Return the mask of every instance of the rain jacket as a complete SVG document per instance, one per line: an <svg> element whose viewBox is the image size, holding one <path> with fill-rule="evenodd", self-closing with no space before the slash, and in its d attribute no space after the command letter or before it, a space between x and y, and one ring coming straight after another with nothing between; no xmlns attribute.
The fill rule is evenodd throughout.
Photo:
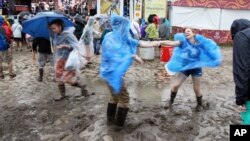
<svg viewBox="0 0 250 141"><path fill-rule="evenodd" d="M247 103L245 102L250 100L250 21L245 19L240 19L234 21L231 26L231 33L233 41L233 75L235 84L236 104L239 105L243 105Z"/></svg>
<svg viewBox="0 0 250 141"><path fill-rule="evenodd" d="M112 32L110 32L106 34L102 43L102 59L100 69L100 75L103 79L107 81L109 85L113 88L113 92L116 94L119 94L123 81L123 77L131 65L133 60L132 55L136 54L136 50L139 43L138 40L133 39L129 31L130 29L130 21L126 18L120 16L114 15L112 15L111 18Z"/></svg>
<svg viewBox="0 0 250 141"><path fill-rule="evenodd" d="M18 21L17 19L13 21L15 22L14 23L11 28L13 32L13 37L16 38L22 38L22 29L23 29L21 25Z"/></svg>
<svg viewBox="0 0 250 141"><path fill-rule="evenodd" d="M65 30L60 34L54 34L53 37L53 43L55 50L56 55L56 59L62 59L60 58L67 59L69 55L72 50L78 47L78 42L76 38L70 31L65 31ZM60 45L69 45L70 47L70 49L64 48L57 48L55 47Z"/></svg>
<svg viewBox="0 0 250 141"><path fill-rule="evenodd" d="M166 70L168 71L168 70L172 72L179 72L191 69L203 67L217 67L221 64L222 60L222 57L219 46L212 40L204 37L204 36L197 34L195 35L195 39L197 43L195 45L191 44L183 33L178 33L174 35L174 40L177 41L181 41L181 45L180 46L175 48L172 55L170 60L165 66Z"/></svg>
<svg viewBox="0 0 250 141"><path fill-rule="evenodd" d="M0 16L0 26L1 26L5 29L7 40L9 43L11 41L12 35L13 34L11 29L6 22L6 20L5 22L2 16Z"/></svg>

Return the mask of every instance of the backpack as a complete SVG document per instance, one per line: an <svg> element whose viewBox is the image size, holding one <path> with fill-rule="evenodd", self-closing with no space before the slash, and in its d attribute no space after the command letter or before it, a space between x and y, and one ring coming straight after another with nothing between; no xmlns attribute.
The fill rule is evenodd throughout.
<svg viewBox="0 0 250 141"><path fill-rule="evenodd" d="M8 40L7 42L6 34L3 28L1 26L0 28L0 51L4 51L8 49L9 47Z"/></svg>

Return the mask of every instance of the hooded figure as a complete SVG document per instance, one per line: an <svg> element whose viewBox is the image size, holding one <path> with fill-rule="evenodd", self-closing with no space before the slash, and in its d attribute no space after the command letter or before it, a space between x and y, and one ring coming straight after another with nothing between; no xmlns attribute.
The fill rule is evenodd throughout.
<svg viewBox="0 0 250 141"><path fill-rule="evenodd" d="M244 107L246 103L246 102L250 100L250 21L245 19L238 19L233 22L231 26L231 33L233 41L233 75L235 84L236 104ZM246 108L249 109L250 111L250 108ZM250 123L249 121L248 124Z"/></svg>
<svg viewBox="0 0 250 141"><path fill-rule="evenodd" d="M92 17L90 17L88 21L86 26L84 27L83 32L80 38L79 43L81 47L82 45L83 52L82 50L83 55L89 63L91 57L94 55L93 40L93 25L95 21L96 20Z"/></svg>
<svg viewBox="0 0 250 141"><path fill-rule="evenodd" d="M129 32L130 28L130 21L126 18L114 15L112 15L111 19L112 31L105 36L102 45L102 60L100 74L102 78L108 82L108 83L112 88L114 92L114 93L118 94L123 84L122 83L122 78L125 74L129 67L131 66L133 58L131 56L136 53L136 49L138 45L139 42L137 40L133 39Z"/></svg>
<svg viewBox="0 0 250 141"><path fill-rule="evenodd" d="M108 104L107 113L107 118L108 124L114 122L117 127L122 127L125 121L127 115L128 109L129 99L129 95L123 82L123 77L129 68L132 64L133 59L133 55L136 53L136 49L139 44L138 40L133 39L129 31L130 29L130 22L127 18L115 15L111 15L111 23L113 31L106 34L102 43L102 59L100 69L100 74L101 78L105 80L108 84L109 89L111 93L111 96Z"/></svg>

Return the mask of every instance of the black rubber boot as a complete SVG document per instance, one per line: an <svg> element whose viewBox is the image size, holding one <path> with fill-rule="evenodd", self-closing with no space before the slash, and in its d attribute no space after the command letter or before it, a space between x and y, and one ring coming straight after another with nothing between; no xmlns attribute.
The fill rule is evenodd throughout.
<svg viewBox="0 0 250 141"><path fill-rule="evenodd" d="M81 92L82 96L88 97L89 95L87 90L86 89L86 85L81 84L77 82L71 86L77 87L81 89Z"/></svg>
<svg viewBox="0 0 250 141"><path fill-rule="evenodd" d="M0 79L4 79L3 71L2 66L1 64L0 66Z"/></svg>
<svg viewBox="0 0 250 141"><path fill-rule="evenodd" d="M38 81L41 82L43 81L43 75L44 71L43 68L39 68L39 74Z"/></svg>
<svg viewBox="0 0 250 141"><path fill-rule="evenodd" d="M66 97L65 92L66 94L65 85L66 84L60 84L62 85L58 85L59 90L61 97L60 97L56 99L53 100L58 101L65 99Z"/></svg>
<svg viewBox="0 0 250 141"><path fill-rule="evenodd" d="M129 108L124 108L118 107L117 111L115 124L118 128L115 129L120 130L123 126L126 119Z"/></svg>
<svg viewBox="0 0 250 141"><path fill-rule="evenodd" d="M116 111L117 109L117 104L112 103L108 103L107 112L107 121L108 125L110 125L115 122Z"/></svg>
<svg viewBox="0 0 250 141"><path fill-rule="evenodd" d="M170 100L170 104L171 106L174 102L174 100L177 94L177 92L175 92L171 91Z"/></svg>
<svg viewBox="0 0 250 141"><path fill-rule="evenodd" d="M199 112L202 110L203 110L202 97L201 95L200 97L196 97L197 101L197 104L196 111Z"/></svg>

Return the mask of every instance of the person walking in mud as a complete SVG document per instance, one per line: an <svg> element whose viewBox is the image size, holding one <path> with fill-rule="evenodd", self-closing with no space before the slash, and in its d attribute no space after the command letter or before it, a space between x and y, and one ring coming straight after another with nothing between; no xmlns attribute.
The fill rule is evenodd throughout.
<svg viewBox="0 0 250 141"><path fill-rule="evenodd" d="M32 48L34 53L38 52L38 58L39 74L38 81L41 82L43 81L44 68L47 61L48 59L50 63L52 68L53 68L54 64L53 53L52 55L51 49L51 45L49 40L44 38L40 38L42 37L33 39L33 41ZM52 70L54 71L54 69ZM52 73L54 74L54 72Z"/></svg>
<svg viewBox="0 0 250 141"><path fill-rule="evenodd" d="M170 99L169 105L170 107L171 108L178 91L178 90L187 77L191 75L192 77L194 93L195 93L197 102L196 111L198 112L202 110L208 106L208 103L204 104L202 101L202 94L200 89L202 73L202 66L215 67L221 64L221 58L220 51L218 47L213 41L206 38L201 35L195 34L192 28L186 28L184 34L178 34L179 38L177 40L173 41L166 40L157 42L160 44L170 46L179 47L178 54L176 54L178 59L174 56L172 56L171 60L168 62L171 62L173 58L177 60L174 63L170 64L175 67L179 64L183 64L183 69L177 73L176 77L172 81ZM204 57L210 59L207 62L201 59L201 58ZM213 46L216 49L212 50ZM212 49L206 49L210 47ZM205 65L203 64L208 63ZM175 52L177 52L176 49Z"/></svg>
<svg viewBox="0 0 250 141"><path fill-rule="evenodd" d="M55 73L56 81L58 82L58 86L61 97L57 99L54 99L57 101L62 100L66 98L65 91L65 83L67 83L75 87L77 87L81 89L82 96L89 96L89 95L86 89L86 85L80 83L78 79L77 78L77 74L76 70L65 70L65 65L70 53L72 50L77 48L78 44L78 42L76 38L73 33L66 30L64 30L64 23L61 19L57 19L50 22L49 25L50 28L54 34L52 38L53 38L53 44L55 48Z"/></svg>
<svg viewBox="0 0 250 141"><path fill-rule="evenodd" d="M140 41L133 39L130 33L130 22L127 18L115 15L112 15L111 18L112 31L106 34L102 43L102 57L100 69L100 77L106 81L111 94L107 109L107 118L108 124L116 123L115 124L118 130L122 128L126 119L129 108L128 109L129 101L129 95L124 83L123 77L128 69L132 65L133 59L141 64L143 63L142 59L136 55L137 46L150 47L154 46L154 43Z"/></svg>
<svg viewBox="0 0 250 141"><path fill-rule="evenodd" d="M3 67L2 65L5 61L8 65L9 74L9 78L13 78L17 76L16 75L13 71L13 61L12 48L10 44L11 44L11 40L12 32L10 28L11 27L8 27L4 20L2 16L0 16L0 80L4 79L5 77L3 71Z"/></svg>
<svg viewBox="0 0 250 141"><path fill-rule="evenodd" d="M250 21L245 19L240 19L233 21L233 22L231 26L231 32L233 43L233 76L235 84L235 93L236 95L235 100L236 104L241 112L245 112L249 110L250 102ZM243 124L250 124L249 121L244 121L244 117L243 119Z"/></svg>

